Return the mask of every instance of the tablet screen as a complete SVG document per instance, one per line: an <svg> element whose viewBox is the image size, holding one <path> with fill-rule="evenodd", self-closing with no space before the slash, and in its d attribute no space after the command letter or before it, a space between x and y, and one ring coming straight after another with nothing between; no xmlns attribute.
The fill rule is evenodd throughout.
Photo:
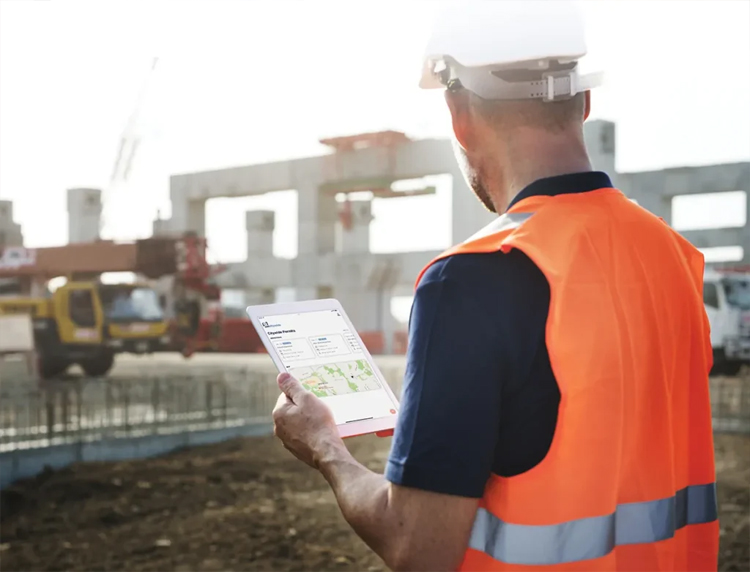
<svg viewBox="0 0 750 572"><path fill-rule="evenodd" d="M377 374L360 346L359 342L338 310L324 310L259 317L259 322L284 366L306 388L325 401L331 410L337 425L359 421L397 415L397 406L383 387Z"/></svg>

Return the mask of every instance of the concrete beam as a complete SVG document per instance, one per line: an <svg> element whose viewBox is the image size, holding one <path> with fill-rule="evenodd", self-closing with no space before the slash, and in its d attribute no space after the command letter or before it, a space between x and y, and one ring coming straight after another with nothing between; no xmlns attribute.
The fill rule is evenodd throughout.
<svg viewBox="0 0 750 572"><path fill-rule="evenodd" d="M257 195L270 192L308 187L314 182L318 185L331 181L342 181L354 179L391 177L396 180L415 178L431 175L457 172L452 143L449 139L423 139L402 144L393 148L371 147L313 157L192 173L177 174L170 177L170 192L172 198L184 201L205 200L217 197L231 197ZM614 138L614 125L604 121L593 121L585 124L585 132L593 152L599 155L615 154L608 141ZM614 166L613 160L602 167Z"/></svg>
<svg viewBox="0 0 750 572"><path fill-rule="evenodd" d="M296 189L309 186L313 182L319 185L327 181L381 177L388 174L397 179L406 179L449 172L454 164L451 143L447 140L428 139L410 142L399 146L392 150L384 148L365 148L343 153L202 172L173 175L170 179L170 194L173 201L194 201L220 197L231 197L257 195L282 190Z"/></svg>
<svg viewBox="0 0 750 572"><path fill-rule="evenodd" d="M332 292L353 307L364 307L356 316L366 326L382 321L371 308L375 296L385 295L372 287L373 277L383 265L395 266L394 278L385 289L389 295L407 295L413 292L414 281L423 267L440 252L435 251L383 254L363 252L335 252L336 204L332 192L326 191L326 185L359 182L379 179L389 181L448 173L453 177L452 210L452 243L457 243L475 232L495 216L485 211L467 187L455 160L451 141L433 139L408 142L393 148L366 148L314 157L172 176L170 190L173 206L173 227L202 231L203 204L210 198L257 195L280 190L295 189L299 194L299 218L298 257L292 262L254 253L247 262L234 265L218 279L221 286L252 291L283 287L296 288L297 299L316 298ZM615 125L605 121L591 121L583 129L595 169L606 170L618 187L644 207L671 222L671 198L677 195L743 190L750 192L750 163L677 168L660 171L620 174L615 171ZM750 228L689 231L682 233L699 248L750 244Z"/></svg>
<svg viewBox="0 0 750 572"><path fill-rule="evenodd" d="M750 193L750 162L704 166L672 168L659 171L652 171L625 173L619 175L622 190L630 197L641 202L641 197L651 194L657 194L663 197L670 198L674 196L684 195L743 190Z"/></svg>
<svg viewBox="0 0 750 572"><path fill-rule="evenodd" d="M681 235L697 248L709 248L729 246L745 246L746 242L743 228L725 228L723 229L707 229L687 231L680 231Z"/></svg>

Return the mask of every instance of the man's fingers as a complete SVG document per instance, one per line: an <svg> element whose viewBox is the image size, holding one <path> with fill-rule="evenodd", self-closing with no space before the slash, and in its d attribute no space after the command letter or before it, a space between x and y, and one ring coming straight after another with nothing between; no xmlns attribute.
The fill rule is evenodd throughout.
<svg viewBox="0 0 750 572"><path fill-rule="evenodd" d="M272 416L274 423L277 423L279 419L285 415L289 409L293 404L289 398L284 394L282 393L277 400L276 404L272 412Z"/></svg>
<svg viewBox="0 0 750 572"><path fill-rule="evenodd" d="M274 412L275 411L282 409L284 405L290 404L289 398L283 393L281 393L278 398L276 404L274 408Z"/></svg>
<svg viewBox="0 0 750 572"><path fill-rule="evenodd" d="M295 403L298 403L299 398L308 391L301 385L299 381L289 374L285 372L280 374L277 378L277 380L279 387L284 394Z"/></svg>

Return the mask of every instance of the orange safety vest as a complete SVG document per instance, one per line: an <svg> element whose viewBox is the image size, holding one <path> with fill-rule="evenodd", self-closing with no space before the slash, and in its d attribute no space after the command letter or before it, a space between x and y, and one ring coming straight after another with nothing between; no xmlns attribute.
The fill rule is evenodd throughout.
<svg viewBox="0 0 750 572"><path fill-rule="evenodd" d="M461 570L698 571L717 570L719 527L717 517L712 426L708 380L712 357L707 318L702 299L704 257L691 245L659 219L628 200L619 190L608 188L583 193L527 197L479 233L436 259L462 254L521 250L540 268L550 285L550 305L546 329L546 346L561 395L555 435L546 458L528 472L509 478L491 475L478 510Z"/></svg>

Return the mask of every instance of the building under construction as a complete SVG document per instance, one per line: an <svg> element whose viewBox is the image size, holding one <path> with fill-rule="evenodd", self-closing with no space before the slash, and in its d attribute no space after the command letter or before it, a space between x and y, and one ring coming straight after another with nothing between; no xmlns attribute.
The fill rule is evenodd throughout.
<svg viewBox="0 0 750 572"><path fill-rule="evenodd" d="M345 524L330 492L303 464L294 462L271 437L271 412L278 397L275 365L264 355L200 355L187 362L176 356L158 354L147 357L121 356L109 378L72 377L60 383L32 384L6 375L0 397L0 488L3 519L0 543L3 561L9 569L275 569L382 569L382 564ZM246 291L248 302L273 302L279 288L293 288L298 299L333 295L341 300L373 352L400 350L388 307L390 296L411 294L415 275L437 252L370 253L371 199L336 200L336 196L364 190L379 198L400 198L395 182L447 171L453 178L451 238L455 243L472 233L490 219L462 182L448 140L412 141L397 132L328 140L333 152L321 157L171 177L172 219L154 223L154 235L170 244L190 236L204 245L206 200L291 189L299 191L299 255L291 261L272 256L273 211L246 212L248 259L214 274L201 263L208 285ZM6 248L23 244L8 203L0 203L0 227L5 248L0 263L6 277L25 276L26 286L58 273L87 280L102 270L128 270L157 280L148 286L159 290L160 282L185 273L175 249L165 253L137 242L124 246L98 240L103 197L96 189L73 189L68 194L72 246L58 250ZM748 455L750 392L747 375L710 378L722 543L721 570L747 569ZM750 163L622 174L614 172L614 125L594 121L585 129L595 167L608 171L627 195L669 220L673 195L750 189ZM744 262L748 256L747 228L685 232L698 247L742 246ZM373 437L356 439L349 445L358 459L375 471L383 468L390 441ZM399 395L406 362L403 356L376 356L375 360L391 388ZM433 193L426 185L411 194ZM257 438L220 443L243 435Z"/></svg>
<svg viewBox="0 0 750 572"><path fill-rule="evenodd" d="M372 200L435 193L434 187L425 186L407 193L398 191L398 182L446 173L452 177L452 205L451 243L464 240L492 218L468 190L454 157L451 141L439 139L413 140L402 133L392 131L321 140L332 152L321 156L172 176L170 180L171 219L154 221L153 236L178 236L188 232L204 237L206 201L220 197L242 197L293 189L298 192L298 254L294 260L276 258L273 254L274 211L258 210L246 211L247 261L231 265L216 278L222 288L244 291L247 304L274 302L279 288L293 288L297 300L327 297L339 298L373 353L401 351L404 339L390 312L390 297L410 295L417 272L438 253L425 251L378 254L370 252L369 226L372 219ZM672 221L672 200L675 196L750 190L750 162L627 173L616 173L615 124L605 121L590 121L585 126L586 141L594 167L607 172L625 194L667 221ZM97 240L101 226L102 196L97 189L72 189L68 191L69 236L72 243ZM750 263L750 227L685 231L684 235L699 248L738 247L742 253L737 262ZM13 219L10 203L0 202L0 244L21 244L21 231ZM340 201L336 197L358 193L357 199ZM362 199L361 191L369 191L369 198Z"/></svg>

